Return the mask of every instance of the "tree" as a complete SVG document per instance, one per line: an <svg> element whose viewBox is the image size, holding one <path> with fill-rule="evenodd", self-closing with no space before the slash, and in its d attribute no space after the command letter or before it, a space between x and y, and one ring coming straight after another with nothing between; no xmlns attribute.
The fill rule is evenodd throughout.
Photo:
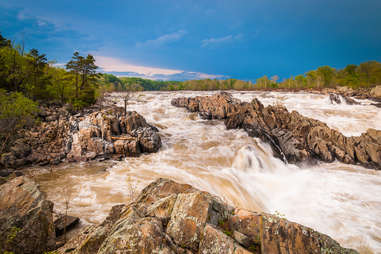
<svg viewBox="0 0 381 254"><path fill-rule="evenodd" d="M1 32L0 34L0 47L11 47L11 42L12 41L8 40L1 35Z"/></svg>
<svg viewBox="0 0 381 254"><path fill-rule="evenodd" d="M71 103L77 108L81 108L87 105L93 104L96 100L96 96L95 89L97 88L97 84L99 76L96 71L97 67L95 64L95 59L92 55L88 54L86 58L80 55L79 52L75 52L71 60L66 64L66 68L74 75L75 79L74 83L75 89L75 100Z"/></svg>
<svg viewBox="0 0 381 254"><path fill-rule="evenodd" d="M81 67L80 67L83 57L78 54L80 53L76 51L73 55L71 60L66 64L66 69L67 69L72 73L74 74L75 78L75 98L78 99L79 97L79 79L80 71Z"/></svg>
<svg viewBox="0 0 381 254"><path fill-rule="evenodd" d="M266 75L262 77L257 79L256 82L256 87L261 88L268 88L270 83L270 81Z"/></svg>
<svg viewBox="0 0 381 254"><path fill-rule="evenodd" d="M42 80L44 76L44 68L46 67L47 63L47 59L45 54L40 55L37 49L32 49L27 56L27 62L29 66L29 70L31 81L31 82L28 87L25 88L25 89L27 93L28 97L32 97L32 95L34 99L43 95L43 91L45 88L46 83L45 80Z"/></svg>
<svg viewBox="0 0 381 254"><path fill-rule="evenodd" d="M98 77L96 70L97 70L98 66L95 65L95 59L92 55L88 54L86 58L81 58L80 61L80 71L82 79L81 87L79 88L83 89L89 86L89 82L94 81L96 77Z"/></svg>
<svg viewBox="0 0 381 254"><path fill-rule="evenodd" d="M323 86L327 87L332 85L332 81L335 75L335 70L332 68L328 66L322 66L317 69L317 74L319 78L319 81L321 81ZM319 82L318 86L319 88L321 84Z"/></svg>
<svg viewBox="0 0 381 254"><path fill-rule="evenodd" d="M68 100L71 95L71 89L70 84L72 80L72 76L63 69L62 68L58 68L50 67L49 65L47 72L51 79L51 81L47 89L50 96L50 98L55 99L53 100L58 100L63 104L68 101Z"/></svg>

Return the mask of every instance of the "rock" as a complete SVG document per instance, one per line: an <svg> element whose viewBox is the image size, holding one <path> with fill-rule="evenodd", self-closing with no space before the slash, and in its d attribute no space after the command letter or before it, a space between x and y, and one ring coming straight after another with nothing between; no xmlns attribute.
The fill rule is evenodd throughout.
<svg viewBox="0 0 381 254"><path fill-rule="evenodd" d="M226 220L228 215L231 211L230 207L213 197L209 194L201 192L192 192L194 193L178 194L167 229L167 233L174 241L178 246L185 246L195 251L197 250L202 234L201 230L205 225L207 223L217 225L219 221Z"/></svg>
<svg viewBox="0 0 381 254"><path fill-rule="evenodd" d="M16 163L16 157L13 153L9 152L7 153L5 153L1 154L0 160L0 164L4 166L3 167L7 168L8 167L13 167ZM1 171L0 172L4 172L2 173L0 173L0 176L7 176L8 174L7 175L8 170L6 169L5 169Z"/></svg>
<svg viewBox="0 0 381 254"><path fill-rule="evenodd" d="M339 244L331 238L323 234L317 232L309 228L296 223L291 222L273 215L268 214L251 212L241 209L236 209L234 214L230 219L229 223L232 229L239 232L247 237L246 241L243 245L254 253L329 253L357 253L353 250L345 249L341 248Z"/></svg>
<svg viewBox="0 0 381 254"><path fill-rule="evenodd" d="M253 253L243 248L228 235L230 233L225 233L208 224L204 228L203 237L199 249L199 253L222 254L237 254L239 253L246 254Z"/></svg>
<svg viewBox="0 0 381 254"><path fill-rule="evenodd" d="M56 253L96 253L100 254L115 253L227 253L235 254L266 253L276 254L293 253L307 254L312 253L329 253L356 254L356 251L343 248L331 238L299 224L264 213L256 213L240 209L235 209L209 193L200 191L189 185L180 184L167 179L158 179L143 189L136 200L127 205L118 205L113 207L108 217L99 225L87 228L59 249Z"/></svg>
<svg viewBox="0 0 381 254"><path fill-rule="evenodd" d="M16 157L21 158L25 157L29 155L31 151L31 149L29 145L25 143L25 141L21 139L15 141L13 146L10 149L10 150Z"/></svg>
<svg viewBox="0 0 381 254"><path fill-rule="evenodd" d="M124 253L174 253L171 249L169 245L160 220L154 217L146 217L134 220L129 218L120 221L120 226L111 232L109 236L105 240L97 253L101 254Z"/></svg>
<svg viewBox="0 0 381 254"><path fill-rule="evenodd" d="M157 131L152 128L142 128L144 129L139 129L133 132L133 135L137 135L140 147L141 147L142 152L146 152L150 153L157 152L161 146L161 139L157 132Z"/></svg>
<svg viewBox="0 0 381 254"><path fill-rule="evenodd" d="M338 94L330 93L329 96L330 100L332 104L341 104L341 100L339 95Z"/></svg>
<svg viewBox="0 0 381 254"><path fill-rule="evenodd" d="M0 169L0 177L5 177L9 176L12 172L10 169L4 168L5 169Z"/></svg>
<svg viewBox="0 0 381 254"><path fill-rule="evenodd" d="M56 236L58 237L64 234L65 230L67 232L75 227L79 223L80 219L77 217L66 215L60 215L54 222Z"/></svg>
<svg viewBox="0 0 381 254"><path fill-rule="evenodd" d="M134 112L127 112L127 113L126 117L122 117L121 120L121 122L122 132L125 133L131 134L134 130L141 128L148 127L150 127L142 116L137 113L138 112L132 111Z"/></svg>
<svg viewBox="0 0 381 254"><path fill-rule="evenodd" d="M343 96L344 100L345 100L346 104L351 105L359 105L360 103L349 97L345 96Z"/></svg>
<svg viewBox="0 0 381 254"><path fill-rule="evenodd" d="M371 89L370 94L372 97L381 98L381 85L379 85Z"/></svg>
<svg viewBox="0 0 381 254"><path fill-rule="evenodd" d="M55 248L55 236L52 211L53 211L53 203L45 199L45 194L41 192L36 184L28 178L24 177L18 177L0 186L0 252L27 253L41 253Z"/></svg>
<svg viewBox="0 0 381 254"><path fill-rule="evenodd" d="M338 243L328 236L317 232L312 229L303 226L272 215L261 215L261 224L260 231L261 249L263 253L276 253L280 251L282 253L288 253L292 252L299 253L340 253L344 254L357 253L356 251L342 248Z"/></svg>
<svg viewBox="0 0 381 254"><path fill-rule="evenodd" d="M344 163L357 164L371 168L381 169L380 156L381 145L380 132L373 130L371 135L377 137L370 138L369 133L364 133L359 137L347 137L335 130L331 129L324 123L301 115L295 111L290 113L285 107L277 105L264 107L259 100L253 99L251 103L241 102L232 98L230 94L225 92L211 96L188 98L176 98L171 101L172 105L185 107L190 111L197 109L201 117L208 119L224 119L225 126L229 129L236 128L242 128L251 136L259 138L270 145L273 151L275 156L286 162L295 163L314 160L318 159L327 162L331 162L336 159ZM337 104L340 99L339 95L331 93L329 98Z"/></svg>

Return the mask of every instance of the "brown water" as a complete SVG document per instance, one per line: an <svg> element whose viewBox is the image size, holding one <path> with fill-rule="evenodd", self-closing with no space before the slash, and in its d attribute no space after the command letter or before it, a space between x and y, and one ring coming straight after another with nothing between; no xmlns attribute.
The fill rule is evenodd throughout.
<svg viewBox="0 0 381 254"><path fill-rule="evenodd" d="M142 155L138 158L128 158L120 162L98 162L58 165L51 173L49 168L37 168L31 171L50 199L54 202L56 210L63 211L65 198L70 197L70 213L80 217L87 223L96 223L103 220L113 205L126 202L139 190L158 177L166 177L179 182L191 184L198 188L219 195L228 202L240 207L280 214L293 221L306 225L329 235L340 242L343 246L355 248L363 253L381 253L381 172L336 162L331 164L323 163L315 166L301 167L285 164L272 156L270 147L257 139L249 137L243 130L226 130L222 122L202 120L195 114L170 105L170 100L177 96L208 95L212 92L145 92L135 94L129 106L129 110L135 110L160 129L163 145L158 153ZM326 122L330 127L338 129L346 135L358 135L370 128L381 129L381 112L376 107L369 105L369 101L361 101L362 105L332 105L327 96L300 93L296 94L278 93L246 93L234 92L235 97L248 101L257 96L264 104L282 103L290 110L296 110L302 114ZM110 99L122 105L120 96L114 93Z"/></svg>

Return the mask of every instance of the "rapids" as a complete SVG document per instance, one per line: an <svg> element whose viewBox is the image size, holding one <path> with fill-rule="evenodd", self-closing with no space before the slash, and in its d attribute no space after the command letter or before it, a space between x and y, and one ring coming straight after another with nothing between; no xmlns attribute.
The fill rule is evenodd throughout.
<svg viewBox="0 0 381 254"><path fill-rule="evenodd" d="M163 145L158 153L143 155L137 158L127 158L119 162L112 161L63 164L51 169L46 167L30 169L30 173L55 204L55 210L64 211L64 199L70 199L69 213L82 218L85 223L98 223L104 219L113 205L126 202L148 183L159 177L166 177L182 183L188 183L198 188L218 195L228 202L236 206L253 210L270 212L310 227L334 238L344 247L354 248L363 253L381 253L381 172L339 162L300 166L286 164L272 156L271 147L257 139L249 137L243 130L226 130L222 121L209 121L200 119L197 114L170 105L171 99L177 96L209 95L214 92L143 92L134 94L129 102L128 110L134 110L143 115L146 120L159 128ZM298 93L260 92L232 92L235 97L247 102L256 97L265 105L280 103L286 106L290 111L295 110L302 114L322 121L348 136L359 135L368 128L381 129L381 111L364 99L360 101L362 105L331 104L327 95ZM122 95L114 93L109 99L123 106Z"/></svg>

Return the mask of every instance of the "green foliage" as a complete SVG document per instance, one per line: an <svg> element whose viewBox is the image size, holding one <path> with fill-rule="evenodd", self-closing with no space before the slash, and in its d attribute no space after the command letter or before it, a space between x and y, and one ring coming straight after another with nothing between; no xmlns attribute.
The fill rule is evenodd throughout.
<svg viewBox="0 0 381 254"><path fill-rule="evenodd" d="M21 128L28 124L30 120L34 118L34 116L38 110L37 104L31 100L27 98L18 92L12 92L8 93L4 90L0 88L0 121L6 123L0 125L1 127L5 125L11 125L15 128Z"/></svg>
<svg viewBox="0 0 381 254"><path fill-rule="evenodd" d="M37 104L31 100L25 97L22 93L16 92L7 92L0 88L0 154L5 150L9 140L15 133L17 129L32 125L35 123L35 116L38 111Z"/></svg>
<svg viewBox="0 0 381 254"><path fill-rule="evenodd" d="M8 233L7 239L7 243L11 243L16 236L19 231L21 231L21 229L17 227L13 227L9 230L11 231Z"/></svg>
<svg viewBox="0 0 381 254"><path fill-rule="evenodd" d="M108 85L111 82L119 79L112 80L112 76L106 77L106 81L102 81L102 77L97 72L97 68L94 57L89 54L86 56L81 56L79 52L74 52L72 59L65 65L66 69L56 67L51 63L49 63L45 54L41 54L37 49L32 49L26 54L21 46L13 46L11 42L0 35L0 88L10 92L19 92L25 97L37 102L48 103L71 103L78 109L92 104L96 101L98 96L102 96L105 92L118 90ZM119 89L125 90L122 82L119 83L123 86Z"/></svg>
<svg viewBox="0 0 381 254"><path fill-rule="evenodd" d="M304 75L299 75L294 78L292 77L285 80L277 84L277 88L301 89L314 88L318 89L342 86L347 86L354 89L372 87L381 84L381 63L374 61L370 61L361 64L358 66L352 64L348 65L343 69L337 70L328 66L324 66L320 67L316 70L309 71ZM258 81L256 88L262 88L264 87L258 86Z"/></svg>
<svg viewBox="0 0 381 254"><path fill-rule="evenodd" d="M231 231L225 230L223 231L227 236L232 237L233 235L233 233Z"/></svg>

